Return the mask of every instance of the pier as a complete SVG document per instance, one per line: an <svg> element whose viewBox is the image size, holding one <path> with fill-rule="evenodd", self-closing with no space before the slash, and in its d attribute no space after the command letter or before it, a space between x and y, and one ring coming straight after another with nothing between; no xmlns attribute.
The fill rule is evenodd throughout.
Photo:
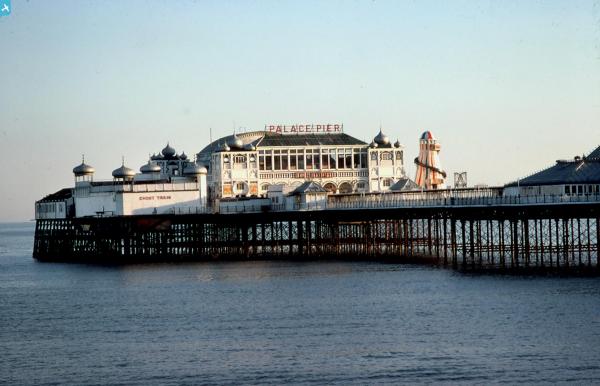
<svg viewBox="0 0 600 386"><path fill-rule="evenodd" d="M546 272L599 274L600 200L599 195L547 197L502 197L487 193L474 197L431 197L429 201L380 195L378 204L371 203L369 198L350 199L338 197L319 210L270 211L232 214L214 213L170 214L37 220L34 257L41 261L60 261L116 264L138 262L267 259L346 259L431 264L453 268L464 271L521 273Z"/></svg>

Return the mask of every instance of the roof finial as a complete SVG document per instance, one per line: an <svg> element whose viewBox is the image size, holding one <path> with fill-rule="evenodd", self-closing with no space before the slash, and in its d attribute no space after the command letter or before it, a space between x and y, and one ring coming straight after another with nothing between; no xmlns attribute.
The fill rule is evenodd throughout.
<svg viewBox="0 0 600 386"><path fill-rule="evenodd" d="M122 154L122 166L124 166L124 157Z"/></svg>
<svg viewBox="0 0 600 386"><path fill-rule="evenodd" d="M86 163L85 162L85 156L86 155L82 154L82 164Z"/></svg>

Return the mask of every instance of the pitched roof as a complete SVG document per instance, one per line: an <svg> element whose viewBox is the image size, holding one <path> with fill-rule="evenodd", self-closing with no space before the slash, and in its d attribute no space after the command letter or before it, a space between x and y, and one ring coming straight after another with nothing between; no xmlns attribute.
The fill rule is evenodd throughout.
<svg viewBox="0 0 600 386"><path fill-rule="evenodd" d="M591 153L585 158L592 159L600 159L600 146L599 146Z"/></svg>
<svg viewBox="0 0 600 386"><path fill-rule="evenodd" d="M64 188L54 193L47 195L42 199L38 201L40 202L55 201L61 201L72 197L72 188Z"/></svg>
<svg viewBox="0 0 600 386"><path fill-rule="evenodd" d="M595 184L600 183L600 158L593 159L583 158L584 159L569 161L559 161L553 166L518 181L505 185L508 186L525 186L548 185L577 184Z"/></svg>
<svg viewBox="0 0 600 386"><path fill-rule="evenodd" d="M421 188L417 183L408 178L402 178L390 187L390 190L395 191L403 191L420 190Z"/></svg>
<svg viewBox="0 0 600 386"><path fill-rule="evenodd" d="M306 193L327 193L327 190L326 190L314 181L306 181L303 183L291 192L290 194L293 195L301 194Z"/></svg>
<svg viewBox="0 0 600 386"><path fill-rule="evenodd" d="M269 133L258 143L257 147L272 147L303 146L322 146L345 145L366 145L366 143L351 136L344 133L322 134L307 134L287 135L281 134Z"/></svg>

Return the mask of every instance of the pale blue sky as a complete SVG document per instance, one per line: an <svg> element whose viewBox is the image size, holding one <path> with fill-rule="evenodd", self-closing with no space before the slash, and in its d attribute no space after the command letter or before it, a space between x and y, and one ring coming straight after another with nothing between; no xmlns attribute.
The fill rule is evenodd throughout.
<svg viewBox="0 0 600 386"><path fill-rule="evenodd" d="M32 219L34 200L73 183L71 171L82 155L97 169L96 179L108 179L124 154L127 165L137 170L151 152L158 152L168 140L178 150L192 155L207 144L211 126L214 137L230 134L235 125L260 130L266 123L343 122L346 132L369 142L382 122L385 133L405 144L407 170L413 179L418 136L425 129L432 130L442 144L441 165L449 172L468 170L470 183L502 184L552 164L554 160L588 152L600 143L600 1L325 1L321 2L215 1L12 1L12 15L0 18L0 130L1 160L0 221Z"/></svg>

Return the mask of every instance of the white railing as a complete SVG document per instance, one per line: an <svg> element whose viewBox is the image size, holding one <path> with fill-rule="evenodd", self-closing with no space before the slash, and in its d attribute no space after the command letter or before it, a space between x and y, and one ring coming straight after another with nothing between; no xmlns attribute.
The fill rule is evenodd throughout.
<svg viewBox="0 0 600 386"><path fill-rule="evenodd" d="M264 210L275 210L268 205L252 204L250 205L226 205L220 207L219 213L224 214L230 214L247 213L260 212Z"/></svg>
<svg viewBox="0 0 600 386"><path fill-rule="evenodd" d="M595 194L591 195L574 196L560 195L525 196L487 197L467 197L463 198L459 197L435 198L431 199L423 198L416 199L404 198L375 200L371 199L367 200L339 201L331 201L327 203L327 209L362 209L395 208L430 207L461 206L481 206L504 205L525 205L548 204L573 203L581 203L600 202L600 195Z"/></svg>

